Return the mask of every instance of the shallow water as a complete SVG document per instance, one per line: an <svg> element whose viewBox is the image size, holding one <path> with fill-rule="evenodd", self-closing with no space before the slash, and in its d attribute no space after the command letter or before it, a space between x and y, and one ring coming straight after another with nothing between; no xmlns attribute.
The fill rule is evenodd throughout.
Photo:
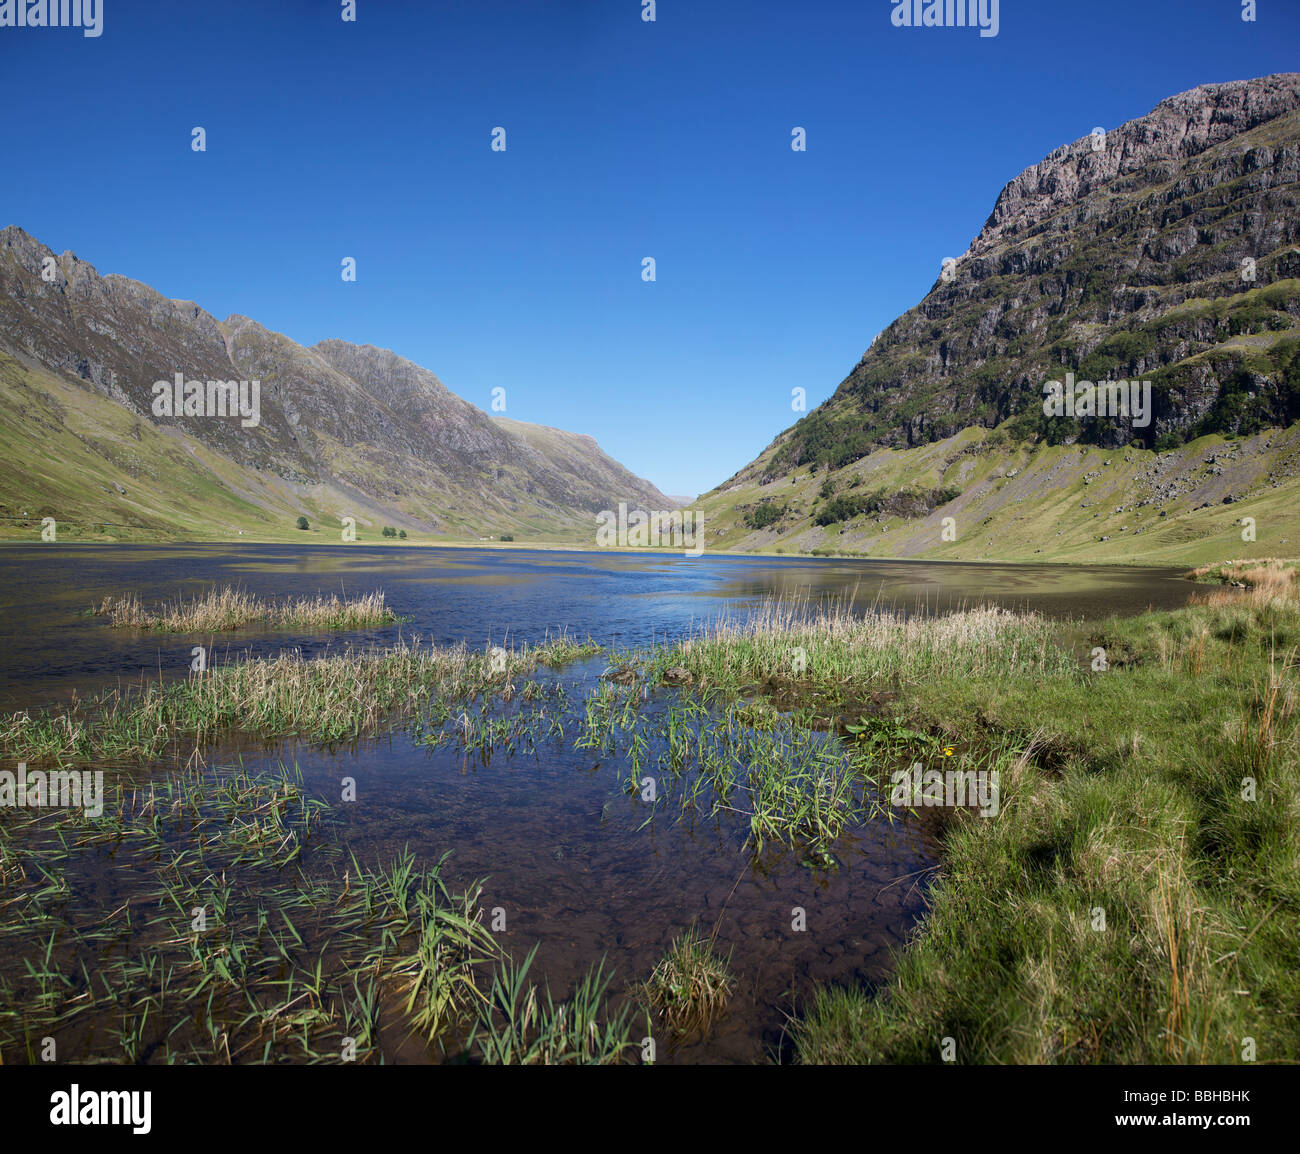
<svg viewBox="0 0 1300 1154"><path fill-rule="evenodd" d="M907 817L858 823L833 845L837 869L811 869L798 852L771 845L754 857L744 816L663 809L647 824L647 806L626 788L624 758L572 747L572 725L605 666L599 657L541 677L570 687L569 734L484 760L453 745L421 746L405 728L330 751L302 742L231 741L206 753L211 765L241 758L250 769L298 765L308 794L331 802L334 834L362 863L390 859L408 846L425 863L453 851L443 874L455 890L485 877L482 907L504 909L508 925L498 939L516 960L538 944L534 974L563 998L589 966L604 956L616 971L615 992L647 977L676 935L693 925L716 934L716 949L730 956L736 987L726 1014L704 1039L673 1046L658 1038L660 1062L754 1062L790 1056L783 1028L818 982L869 988L887 978L897 952L921 918L939 852L933 822ZM728 611L742 611L771 595L850 598L864 611L876 603L940 611L987 601L1063 616L1087 617L1183 604L1190 588L1171 571L799 560L644 557L631 554L377 548L51 546L0 550L0 692L5 710L29 707L129 677L184 674L195 637L165 638L112 629L84 612L107 595L139 591L147 601L197 593L211 583L241 585L261 597L383 589L393 609L413 619L402 626L332 638L265 632L219 638L217 660L297 645L312 653L340 643L385 644L412 634L441 643L535 642L559 632L628 646L680 635ZM111 874L98 854L67 867L78 919L108 913L130 893L131 875ZM428 1061L438 1056L419 1042L389 1037L383 1050L389 1061ZM23 948L0 944L0 976L21 974ZM158 767L106 767L136 782L167 773ZM357 779L357 802L339 804L341 779ZM89 1056L114 1057L104 1030L90 1046ZM791 928L796 906L806 912L806 931Z"/></svg>
<svg viewBox="0 0 1300 1154"><path fill-rule="evenodd" d="M938 857L935 838L916 821L868 822L835 843L838 870L813 870L790 849L768 845L757 860L744 845L749 825L741 818L685 814L668 804L643 829L650 807L618 785L617 761L554 743L535 754L493 755L486 765L455 750L414 750L398 740L371 745L364 759L365 804L345 807L343 836L360 861L390 857L407 845L426 861L454 849L445 872L457 888L486 877L482 908L505 910L507 930L496 937L517 960L538 942L536 967L559 996L568 992L591 964L605 957L615 970L615 989L646 978L677 935L694 924L706 935L716 930L715 950L730 959L736 985L727 1013L706 1037L673 1048L658 1030L659 1061L757 1062L780 1055L785 1015L816 981L861 986L881 981L924 907L924 882ZM342 769L337 758L296 754L308 786L322 795L336 786ZM795 906L805 910L806 930L792 930ZM401 1057L420 1061L423 1047L404 1047Z"/></svg>

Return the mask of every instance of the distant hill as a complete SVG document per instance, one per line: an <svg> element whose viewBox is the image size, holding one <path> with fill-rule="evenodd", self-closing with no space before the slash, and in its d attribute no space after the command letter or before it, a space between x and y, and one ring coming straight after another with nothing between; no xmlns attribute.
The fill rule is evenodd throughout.
<svg viewBox="0 0 1300 1154"><path fill-rule="evenodd" d="M683 503L679 499L659 493L650 482L635 476L623 466L606 455L591 436L501 417L493 417L495 423L513 437L525 442L555 467L563 471L571 487L571 492L581 503L581 507L608 507L608 494L622 492L643 494L634 501L622 498L649 511L676 509Z"/></svg>
<svg viewBox="0 0 1300 1154"><path fill-rule="evenodd" d="M967 252L941 269L929 295L881 332L830 399L779 436L755 461L701 499L709 547L850 552L874 556L1035 557L1086 560L1154 560L1247 553L1242 517L1255 516L1258 549L1300 552L1300 449L1294 427L1300 416L1300 73L1200 87L1164 101L1146 116L1064 146L1008 183ZM1099 417L1044 412L1044 385L1051 381L1150 381L1151 413Z"/></svg>
<svg viewBox="0 0 1300 1154"><path fill-rule="evenodd" d="M173 537L294 536L297 516L306 516L314 529L333 531L350 515L364 535L390 523L415 537L513 534L517 540L582 540L594 534L594 513L618 504L667 509L675 505L653 486L614 463L589 436L524 434L531 426L499 421L447 390L432 372L388 351L330 339L308 349L242 315L218 321L193 302L168 300L146 285L117 275L103 275L71 253L57 255L16 226L0 230L0 448L7 456L0 487L0 525L31 536L30 517L52 516L68 528L97 526L109 536ZM154 385L179 373L185 381L260 381L257 424L236 415L159 415Z"/></svg>

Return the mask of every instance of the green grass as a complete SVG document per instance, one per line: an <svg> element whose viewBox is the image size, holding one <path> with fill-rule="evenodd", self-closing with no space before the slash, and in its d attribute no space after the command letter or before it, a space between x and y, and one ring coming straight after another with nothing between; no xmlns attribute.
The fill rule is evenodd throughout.
<svg viewBox="0 0 1300 1154"><path fill-rule="evenodd" d="M936 1062L950 1039L956 1062L1238 1063L1254 1044L1255 1061L1292 1062L1300 1052L1300 776L1297 766L1296 644L1300 637L1300 608L1293 599L1242 598L1236 604L1207 605L1105 623L1075 636L1081 655L1100 647L1116 658L1101 672L1086 664L1046 675L1009 671L972 680L950 674L911 683L895 704L896 717L945 741L1017 745L1024 753L1003 768L1001 813L992 821L957 812L945 827L943 868L929 895L930 912L884 990L820 990L809 998L794 1035L804 1062Z"/></svg>
<svg viewBox="0 0 1300 1154"><path fill-rule="evenodd" d="M707 695L759 688L811 702L829 700L841 703L907 681L943 676L978 677L1016 673L1028 676L1049 676L1070 671L1076 662L1058 645L1055 628L1042 617L986 607L940 617L906 616L881 608L859 617L843 605L815 608L795 602L770 602L749 617L724 621L706 632L657 650L648 666L652 684L673 683L672 671L684 671L696 694Z"/></svg>
<svg viewBox="0 0 1300 1154"><path fill-rule="evenodd" d="M605 969L603 960L590 969L578 984L570 1001L556 1003L548 985L543 992L527 979L536 954L535 946L519 965L507 960L498 967L468 1042L485 1063L499 1065L610 1065L627 1061L634 1046L630 1005L613 1011L606 1006L606 996L612 977Z"/></svg>
<svg viewBox="0 0 1300 1154"><path fill-rule="evenodd" d="M151 759L169 750L189 752L236 732L271 737L297 735L324 743L374 732L395 717L404 718L426 704L464 701L490 688L506 689L513 677L543 664L562 662L599 651L599 646L560 638L529 648L472 653L466 646L426 647L416 642L307 660L298 649L270 657L218 666L177 681L146 681L46 711L13 713L0 721L0 753L19 761L65 763L112 759Z"/></svg>
<svg viewBox="0 0 1300 1154"><path fill-rule="evenodd" d="M729 970L729 958L723 958L714 952L711 941L692 929L675 938L666 954L655 967L650 977L641 988L641 996L674 1034L703 1036L724 1011L734 989L734 979Z"/></svg>

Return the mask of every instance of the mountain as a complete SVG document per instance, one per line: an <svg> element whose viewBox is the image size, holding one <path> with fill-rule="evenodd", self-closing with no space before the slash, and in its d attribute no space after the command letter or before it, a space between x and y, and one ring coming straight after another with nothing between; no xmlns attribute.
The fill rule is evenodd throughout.
<svg viewBox="0 0 1300 1154"><path fill-rule="evenodd" d="M69 252L58 256L17 227L0 230L0 394L6 403L0 446L10 464L0 485L0 525L48 515L74 529L91 525L164 536L294 535L298 515L332 532L350 515L361 531L389 524L412 532L474 537L508 531L519 539L580 540L594 533L594 514L622 502L651 509L670 509L674 503L605 455L590 437L532 435L518 422L499 422L446 389L433 373L387 350L328 339L308 349L242 315L218 321L193 302L169 300L146 285L114 274L104 276ZM184 415L154 383L174 381L178 373L207 397L207 382L260 382L255 420L226 406Z"/></svg>
<svg viewBox="0 0 1300 1154"><path fill-rule="evenodd" d="M1294 501L1298 459L1294 424L1300 416L1300 73L1200 87L1164 101L1146 116L1064 146L1008 182L966 253L943 267L929 295L885 329L827 401L779 436L757 459L701 500L710 547L855 552L879 556L1122 558L1176 559L1242 542L1251 499L1274 548L1300 536ZM1150 410L1097 416L1045 411L1045 385L1053 380L1100 398L1114 382L1150 383Z"/></svg>
<svg viewBox="0 0 1300 1154"><path fill-rule="evenodd" d="M636 477L622 465L605 454L591 435L574 433L546 426L497 417L494 423L512 437L525 443L544 459L564 471L571 498L583 508L608 508L609 493L642 493L636 502L647 511L670 511L688 503L676 497L663 495L646 480Z"/></svg>

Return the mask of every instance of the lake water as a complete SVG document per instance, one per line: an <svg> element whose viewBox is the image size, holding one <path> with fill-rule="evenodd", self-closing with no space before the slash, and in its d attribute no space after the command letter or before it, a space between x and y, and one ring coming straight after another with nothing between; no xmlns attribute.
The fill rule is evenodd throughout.
<svg viewBox="0 0 1300 1154"><path fill-rule="evenodd" d="M563 997L589 965L604 956L617 972L616 992L647 975L674 937L693 923L716 931L717 949L730 957L737 984L726 1015L705 1039L659 1049L660 1062L753 1062L788 1056L784 1025L817 982L869 987L884 980L925 908L926 885L940 858L934 822L917 818L862 823L837 841L835 870L811 868L795 850L746 848L747 822L663 812L647 825L644 805L621 784L618 760L555 738L485 760L448 746L425 748L400 728L343 749L325 750L300 741L233 740L205 753L214 768L240 759L251 769L298 765L309 794L335 802L345 775L361 784L359 804L333 807L338 836L360 861L388 858L408 846L426 862L452 850L445 877L456 887L486 877L483 905L509 911L505 948L517 959L538 943L536 974ZM217 662L298 645L311 654L344 644L388 644L404 636L476 646L539 641L559 633L629 646L682 635L726 613L739 613L771 596L849 599L866 613L874 603L931 613L988 602L1063 617L1095 617L1182 605L1192 588L1171 570L681 556L515 550L384 547L186 546L50 546L0 549L0 709L29 709L131 678L184 675L196 637L157 637L111 627L86 612L110 594L139 593L147 603L230 583L264 598L383 590L393 610L412 619L401 626L330 637L244 632L212 639ZM91 923L131 897L131 869L108 875L111 862L90 854L66 869L77 919ZM599 657L547 675L568 688L570 725L606 666ZM382 1047L389 1061L436 1060L421 1043L393 1034ZM22 951L0 943L0 977L23 994ZM104 766L142 788L175 766ZM91 1033L77 1056L120 1061L108 1033ZM792 929L794 910L805 911L807 930ZM675 690L649 707L666 709Z"/></svg>
<svg viewBox="0 0 1300 1154"><path fill-rule="evenodd" d="M0 548L0 708L11 710L142 675L185 671L195 639L144 635L117 629L85 614L108 596L138 592L147 603L192 596L215 584L238 586L264 599L335 592L356 595L382 589L392 609L410 621L390 628L347 634L347 641L362 645L392 643L401 634L443 644L464 641L471 646L539 641L557 633L627 646L680 636L726 612L740 612L770 596L850 599L864 611L881 602L899 609L941 611L983 603L1036 610L1049 616L1092 618L1183 605L1192 586L1171 569L804 559L655 556L623 552L578 552L385 546L291 547L270 545L94 546L49 545ZM216 638L216 661L301 645L309 654L341 642L338 637L245 631Z"/></svg>

